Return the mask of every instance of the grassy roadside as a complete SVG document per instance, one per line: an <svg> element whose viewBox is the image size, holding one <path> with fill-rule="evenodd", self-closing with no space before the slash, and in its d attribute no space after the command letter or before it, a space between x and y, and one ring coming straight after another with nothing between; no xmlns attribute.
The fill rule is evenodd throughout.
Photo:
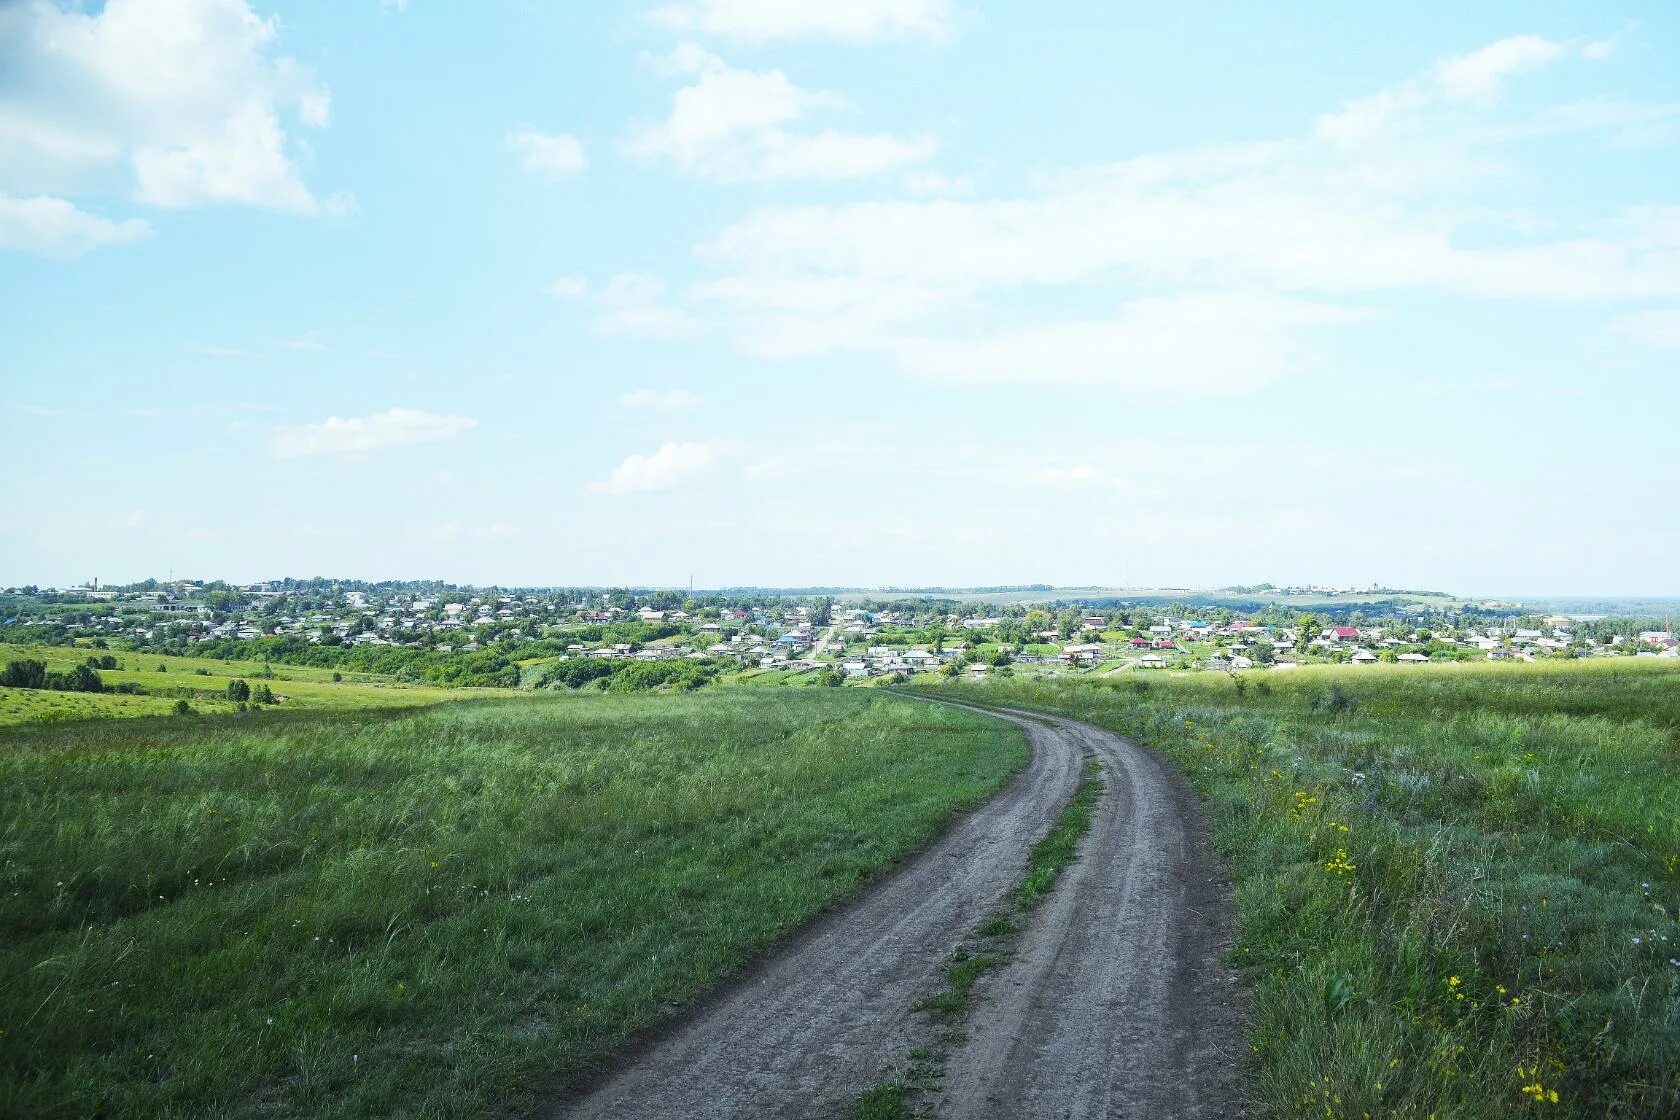
<svg viewBox="0 0 1680 1120"><path fill-rule="evenodd" d="M660 696L581 695L381 713L244 720L120 720L0 734L0 1116L476 1116L519 1113L542 1094L596 1069L636 1031L662 1019L941 829L955 811L978 804L1026 760L1017 730L971 713L860 691L819 689Z"/></svg>
<svg viewBox="0 0 1680 1120"><path fill-rule="evenodd" d="M1667 1117L1680 1114L1680 854L1680 675L1663 666L1495 667L1480 671L1356 670L1258 675L1241 682L1211 673L1144 680L1003 681L942 687L946 694L1067 714L1134 736L1179 763L1211 803L1217 845L1236 884L1240 943L1235 957L1251 979L1252 1086L1265 1114L1283 1117L1516 1117L1539 1110L1559 1116Z"/></svg>

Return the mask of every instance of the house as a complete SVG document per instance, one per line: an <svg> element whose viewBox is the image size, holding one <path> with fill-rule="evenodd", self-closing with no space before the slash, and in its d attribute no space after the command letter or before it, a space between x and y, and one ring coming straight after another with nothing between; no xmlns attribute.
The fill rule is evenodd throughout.
<svg viewBox="0 0 1680 1120"><path fill-rule="evenodd" d="M1428 664L1430 660L1428 656L1420 653L1404 653L1397 656L1397 661L1401 663L1412 664Z"/></svg>
<svg viewBox="0 0 1680 1120"><path fill-rule="evenodd" d="M1106 648L1099 644L1073 644L1064 647L1060 654L1060 660L1071 662L1075 661L1086 664L1094 663L1102 658Z"/></svg>
<svg viewBox="0 0 1680 1120"><path fill-rule="evenodd" d="M1329 633L1332 640L1340 642L1347 641L1357 641L1360 636L1359 630L1354 627L1344 626L1332 628Z"/></svg>
<svg viewBox="0 0 1680 1120"><path fill-rule="evenodd" d="M1137 667L1141 669L1165 669L1167 665L1166 660L1158 654L1153 653L1143 656L1137 663Z"/></svg>
<svg viewBox="0 0 1680 1120"><path fill-rule="evenodd" d="M1086 631L1094 631L1099 632L1106 629L1106 620L1103 616L1097 615L1089 615L1082 618L1081 624L1081 628Z"/></svg>
<svg viewBox="0 0 1680 1120"><path fill-rule="evenodd" d="M1139 636L1131 638L1129 644L1135 649L1145 649L1149 648L1150 643L1149 639Z"/></svg>
<svg viewBox="0 0 1680 1120"><path fill-rule="evenodd" d="M1365 649L1360 649L1354 653L1350 660L1355 664L1375 664L1379 659L1377 655L1369 650Z"/></svg>

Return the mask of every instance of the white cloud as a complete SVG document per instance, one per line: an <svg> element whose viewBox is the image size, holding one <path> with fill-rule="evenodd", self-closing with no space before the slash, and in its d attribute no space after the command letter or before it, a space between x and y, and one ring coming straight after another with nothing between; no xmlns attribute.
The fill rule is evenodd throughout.
<svg viewBox="0 0 1680 1120"><path fill-rule="evenodd" d="M634 336L668 340L690 338L703 333L704 329L699 320L685 310L665 302L666 283L660 278L643 274L626 272L615 275L594 299L598 309L593 326L598 333L611 336Z"/></svg>
<svg viewBox="0 0 1680 1120"><path fill-rule="evenodd" d="M1367 141L1398 123L1431 109L1490 98L1508 78L1540 67L1574 52L1593 60L1605 57L1610 53L1598 43L1579 48L1530 34L1502 39L1466 54L1441 58L1427 74L1347 104L1341 110L1320 117L1315 128L1321 138L1343 142Z"/></svg>
<svg viewBox="0 0 1680 1120"><path fill-rule="evenodd" d="M1113 479L1107 471L1091 463L1084 463L1068 467L1046 466L1038 469L1032 473L1031 478L1040 484L1056 487L1079 487L1111 483Z"/></svg>
<svg viewBox="0 0 1680 1120"><path fill-rule="evenodd" d="M1680 308L1643 311L1624 316L1615 321L1613 328L1616 332L1641 344L1655 348L1680 350Z"/></svg>
<svg viewBox="0 0 1680 1120"><path fill-rule="evenodd" d="M666 411L690 408L702 404L702 398L686 390L671 390L661 391L645 388L641 388L624 394L619 397L619 405L627 408Z"/></svg>
<svg viewBox="0 0 1680 1120"><path fill-rule="evenodd" d="M1632 107L1555 119L1547 109L1510 123L1492 118L1498 107L1475 97L1463 110L1384 144L1347 144L1324 134L1169 151L1038 178L1018 197L902 199L825 205L762 205L696 248L707 275L683 292L683 305L700 309L746 353L771 359L865 350L887 355L908 371L949 379L1062 382L1184 392L1239 392L1310 367L1321 329L1359 316L1358 299L1394 292L1573 302L1680 298L1680 207L1652 207L1565 221L1537 215L1510 201L1507 148L1540 129L1596 130L1611 140L1623 136ZM1547 55L1547 48L1521 44L1472 54L1445 68L1454 94L1477 90ZM1046 314L1022 292L1078 289L1081 306L1107 291L1118 313L1072 321ZM1658 106L1642 115L1655 122L1671 108Z"/></svg>
<svg viewBox="0 0 1680 1120"><path fill-rule="evenodd" d="M437 414L411 409L393 408L388 411L363 418L329 418L323 422L275 429L270 442L270 454L277 458L294 458L324 455L355 455L402 446L449 440L478 425L477 419Z"/></svg>
<svg viewBox="0 0 1680 1120"><path fill-rule="evenodd" d="M1246 392L1305 368L1313 359L1299 338L1303 328L1345 322L1350 314L1332 306L1254 293L1198 293L1175 297L1142 299L1125 305L1114 318L1085 321L1051 322L1013 331L955 339L900 339L887 344L901 366L910 372L953 382L1093 385L1159 395L1191 395Z"/></svg>
<svg viewBox="0 0 1680 1120"><path fill-rule="evenodd" d="M576 276L569 276L557 279L550 284L548 290L555 297L561 299L578 299L587 295L589 290L588 284L584 277Z"/></svg>
<svg viewBox="0 0 1680 1120"><path fill-rule="evenodd" d="M596 492L614 494L667 490L711 470L729 450L725 445L700 442L668 442L649 455L631 454L613 472L608 480L591 484L590 489Z"/></svg>
<svg viewBox="0 0 1680 1120"><path fill-rule="evenodd" d="M755 43L776 40L833 40L855 44L866 44L886 39L914 37L943 38L953 30L956 13L952 0L738 0L683 0L659 7L648 13L651 20L676 32L703 34Z"/></svg>
<svg viewBox="0 0 1680 1120"><path fill-rule="evenodd" d="M508 145L521 157L521 166L526 171L556 181L572 178L582 173L588 165L582 144L575 135L546 133L532 129L522 129L509 134Z"/></svg>
<svg viewBox="0 0 1680 1120"><path fill-rule="evenodd" d="M789 473L790 465L787 459L781 456L774 456L749 463L743 471L746 478L756 481L768 481L784 477Z"/></svg>
<svg viewBox="0 0 1680 1120"><path fill-rule="evenodd" d="M279 21L258 17L243 0L112 0L95 11L40 2L12 6L0 16L0 56L7 57L7 100L0 108L0 190L69 194L128 169L137 200L169 209L211 202L234 202L300 213L342 210L349 204L343 199L318 200L303 182L292 154L283 118L289 115L304 127L323 127L330 117L330 96L295 59L274 54Z"/></svg>
<svg viewBox="0 0 1680 1120"><path fill-rule="evenodd" d="M1491 94L1505 78L1537 68L1562 56L1568 48L1563 44L1533 35L1521 35L1500 40L1467 54L1446 59L1437 65L1434 77L1443 93L1450 99L1462 101Z"/></svg>
<svg viewBox="0 0 1680 1120"><path fill-rule="evenodd" d="M736 69L692 44L684 44L665 61L670 70L692 76L693 82L674 93L670 112L664 120L642 126L628 140L627 149L638 158L671 163L679 172L722 182L837 180L881 174L928 157L937 146L928 138L902 138L886 133L862 134L829 129L798 133L787 128L813 111L843 109L847 102L832 92L807 90L793 83L779 70L759 72Z"/></svg>
<svg viewBox="0 0 1680 1120"><path fill-rule="evenodd" d="M904 175L903 182L905 190L912 195L919 197L971 196L975 193L975 184L968 176L950 176L934 171L914 171Z"/></svg>
<svg viewBox="0 0 1680 1120"><path fill-rule="evenodd" d="M139 219L111 220L83 211L67 200L49 197L17 198L0 193L0 249L26 252L49 257L75 257L101 246L139 240L151 235L151 226Z"/></svg>

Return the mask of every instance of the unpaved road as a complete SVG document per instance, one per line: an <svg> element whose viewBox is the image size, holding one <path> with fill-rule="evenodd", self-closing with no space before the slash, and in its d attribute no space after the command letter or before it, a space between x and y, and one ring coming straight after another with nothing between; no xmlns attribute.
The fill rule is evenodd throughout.
<svg viewBox="0 0 1680 1120"><path fill-rule="evenodd" d="M990 975L968 1027L966 1044L952 1054L937 1111L949 1117L1226 1117L1239 1111L1235 1086L1239 994L1220 961L1225 910L1199 831L1197 801L1181 776L1146 752L1109 732L1070 720L999 712L1025 729L1033 752L1029 766L1010 786L854 904L820 921L681 1025L644 1047L626 1066L584 1095L557 1103L553 1116L607 1118L815 1117L841 1115L860 1092L897 1067L927 1031L913 1004L937 986L951 949L1002 904L1024 871L1027 855L1071 796L1090 756L1102 762L1107 787L1080 856L1025 927L1016 961Z"/></svg>

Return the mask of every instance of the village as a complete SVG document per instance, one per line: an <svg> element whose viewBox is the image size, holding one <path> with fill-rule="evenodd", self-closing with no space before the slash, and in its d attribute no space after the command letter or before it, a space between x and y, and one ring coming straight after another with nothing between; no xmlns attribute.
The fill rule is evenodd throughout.
<svg viewBox="0 0 1680 1120"><path fill-rule="evenodd" d="M227 585L186 581L113 589L90 584L66 589L7 588L12 617L0 618L0 635L128 648L239 651L235 645L252 643L283 659L286 646L386 647L442 654L506 650L529 661L696 662L743 681L883 683L925 673L1053 675L1164 671L1280 671L1315 663L1422 665L1442 661L1527 661L1558 657L1677 657L1673 630L1649 628L1607 633L1602 623L1559 615L1486 618L1438 616L1320 618L1268 609L1246 618L1224 608L1201 616L1123 602L1082 609L1071 604L1015 605L992 612L928 597L848 606L827 598L589 589L504 592L425 586L343 588L323 581Z"/></svg>

